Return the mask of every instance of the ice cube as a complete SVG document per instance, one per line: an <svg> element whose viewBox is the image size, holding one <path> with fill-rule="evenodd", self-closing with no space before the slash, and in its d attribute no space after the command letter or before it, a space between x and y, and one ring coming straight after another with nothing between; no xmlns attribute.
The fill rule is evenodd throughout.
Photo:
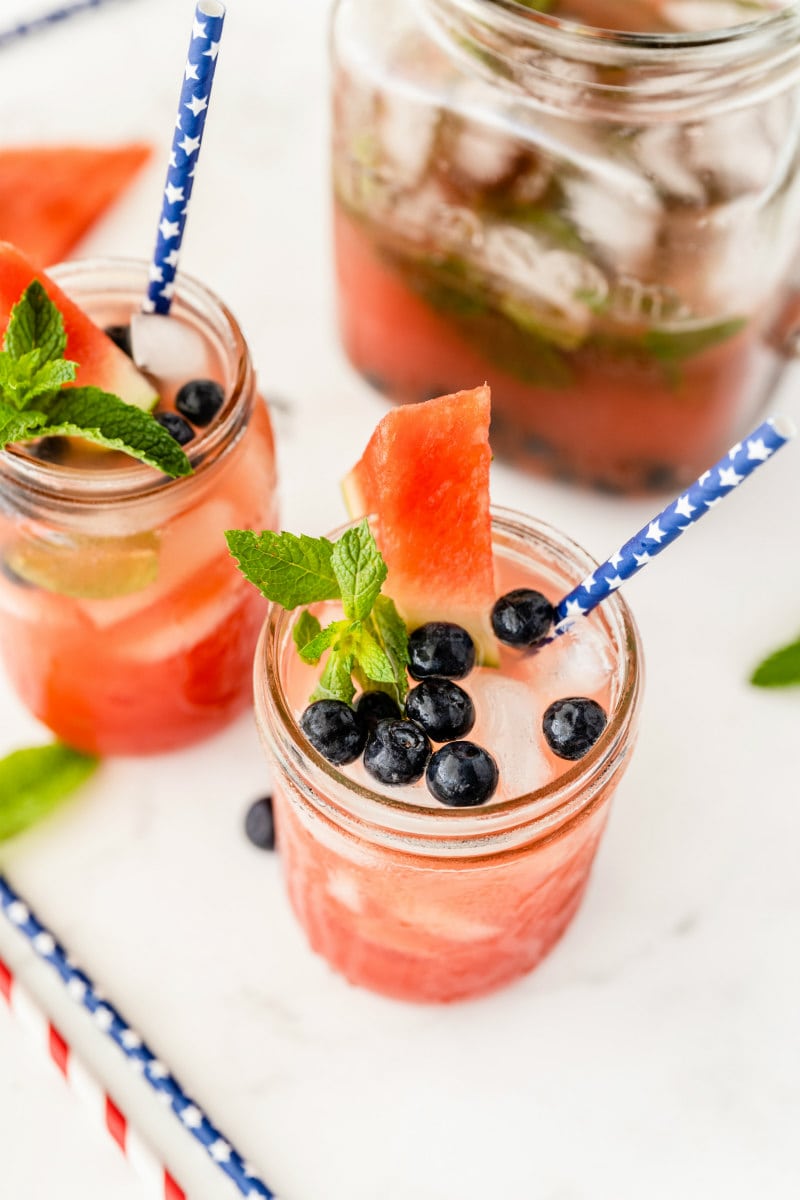
<svg viewBox="0 0 800 1200"><path fill-rule="evenodd" d="M378 124L378 135L383 152L391 167L394 182L403 187L414 187L426 172L433 149L439 117L438 111L430 103L418 102L405 95L393 96L385 94L381 97Z"/></svg>
<svg viewBox="0 0 800 1200"><path fill-rule="evenodd" d="M654 251L663 213L663 209L655 191L642 176L627 171L624 177L583 177L566 180L564 184L573 220L582 238L595 247L606 263L620 274L628 273L636 275L643 272Z"/></svg>
<svg viewBox="0 0 800 1200"><path fill-rule="evenodd" d="M513 290L523 297L529 297L545 304L573 330L575 340L579 341L592 319L592 310L586 301L588 296L603 298L607 295L608 286L603 273L586 258L564 249L554 249L530 231L510 224L496 224L487 230L485 241L485 264L487 271L493 274L504 291Z"/></svg>
<svg viewBox="0 0 800 1200"><path fill-rule="evenodd" d="M610 683L612 664L599 632L594 630L588 621L580 621L551 644L531 655L527 661L531 683L540 698L543 709L555 700L572 696L597 697Z"/></svg>
<svg viewBox="0 0 800 1200"><path fill-rule="evenodd" d="M774 177L778 156L773 146L765 137L760 113L756 110L723 113L687 128L687 147L688 161L692 169L704 179L711 178L719 189L732 198L751 192L761 191L769 186Z"/></svg>
<svg viewBox="0 0 800 1200"><path fill-rule="evenodd" d="M686 163L686 147L682 133L672 125L652 125L640 132L634 142L637 160L645 169L663 195L695 203L703 203L706 197L706 191L700 178Z"/></svg>
<svg viewBox="0 0 800 1200"><path fill-rule="evenodd" d="M539 696L526 681L509 677L491 669L482 669L472 674L468 682L468 689L476 709L476 723L468 738L490 751L497 763L500 777L499 787L494 799L510 798L524 794L546 784L551 775L551 770L542 745L540 731L544 707Z"/></svg>
<svg viewBox="0 0 800 1200"><path fill-rule="evenodd" d="M696 32L729 28L750 21L757 20L772 8L779 6L769 4L767 0L760 6L764 11L760 12L750 3L738 3L733 0L670 0L663 5L662 13L665 19L674 27L675 31Z"/></svg>
<svg viewBox="0 0 800 1200"><path fill-rule="evenodd" d="M449 172L458 184L478 191L497 188L512 178L521 162L522 150L519 140L507 130L502 112L498 112L498 93L496 89L478 80L471 80L460 85L450 98L451 110L443 120L442 139L443 158L447 161Z"/></svg>
<svg viewBox="0 0 800 1200"><path fill-rule="evenodd" d="M172 317L158 314L135 313L131 320L131 339L134 362L139 369L146 371L160 380L184 382L191 379L205 377L209 372L209 356L207 344L199 331Z"/></svg>
<svg viewBox="0 0 800 1200"><path fill-rule="evenodd" d="M355 877L344 870L333 870L328 874L326 886L327 892L334 900L353 913L358 913L362 911L364 906L362 897Z"/></svg>

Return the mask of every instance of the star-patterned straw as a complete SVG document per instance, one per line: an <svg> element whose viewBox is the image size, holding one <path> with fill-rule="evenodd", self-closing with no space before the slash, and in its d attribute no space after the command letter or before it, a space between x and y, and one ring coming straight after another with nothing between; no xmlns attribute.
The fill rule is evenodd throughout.
<svg viewBox="0 0 800 1200"><path fill-rule="evenodd" d="M174 292L174 284L190 199L192 192L216 66L225 13L225 6L217 0L199 0L196 7L180 96L159 224L147 295L143 303L143 311L169 314Z"/></svg>
<svg viewBox="0 0 800 1200"><path fill-rule="evenodd" d="M797 433L794 425L787 417L779 416L765 421L742 442L738 443L718 462L703 474L682 494L674 500L556 605L555 635L565 632L577 618L587 614L651 561L741 484Z"/></svg>
<svg viewBox="0 0 800 1200"><path fill-rule="evenodd" d="M120 0L75 0L75 2L61 6L51 11L29 19L0 32L0 48L33 34L43 31L72 17L92 9L96 9L109 3L116 3Z"/></svg>
<svg viewBox="0 0 800 1200"><path fill-rule="evenodd" d="M135 1069L175 1116L183 1129L202 1145L212 1160L236 1187L243 1197L275 1200L275 1195L260 1178L255 1168L248 1164L199 1107L186 1093L164 1063L160 1061L108 1000L99 993L86 973L79 969L53 935L37 918L4 877L0 874L0 912L28 942L39 958L56 972L70 997L90 1013L99 1032L113 1042Z"/></svg>

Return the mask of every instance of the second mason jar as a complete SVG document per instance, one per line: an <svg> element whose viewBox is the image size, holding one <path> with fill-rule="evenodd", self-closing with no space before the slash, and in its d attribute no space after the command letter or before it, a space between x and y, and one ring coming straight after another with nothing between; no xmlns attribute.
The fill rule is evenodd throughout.
<svg viewBox="0 0 800 1200"><path fill-rule="evenodd" d="M164 751L205 738L228 722L251 700L251 659L265 609L264 600L240 577L226 549L225 529L276 527L274 446L269 415L257 389L247 345L233 316L209 290L186 277L179 279L172 310L162 334L161 366L152 377L166 407L171 409L177 389L192 376L211 377L224 394L219 411L186 447L195 473L175 481L123 455L55 438L0 452L0 651L12 683L32 713L64 740L82 750L104 754L137 754ZM71 263L54 269L51 278L101 326L126 327L147 289L148 264L109 260Z"/></svg>
<svg viewBox="0 0 800 1200"><path fill-rule="evenodd" d="M333 21L333 161L339 308L343 345L357 369L395 401L412 402L488 380L493 391L493 446L520 466L609 490L674 489L695 476L731 444L762 409L794 344L794 261L800 238L800 17L795 4L769 13L751 5L735 28L665 32L663 7L641 0L632 33L590 28L556 15L569 4L528 5L501 0L339 0ZM647 6L660 17L648 33Z"/></svg>

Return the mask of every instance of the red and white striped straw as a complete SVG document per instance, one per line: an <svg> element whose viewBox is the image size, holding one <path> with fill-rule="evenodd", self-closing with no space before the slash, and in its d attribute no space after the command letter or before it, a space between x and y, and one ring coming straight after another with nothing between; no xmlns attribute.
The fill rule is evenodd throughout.
<svg viewBox="0 0 800 1200"><path fill-rule="evenodd" d="M103 1126L126 1157L132 1168L147 1186L148 1194L156 1200L187 1200L186 1194L150 1146L130 1124L125 1115L50 1020L42 1009L0 956L0 995L5 998L12 1016L43 1053L47 1054L59 1070L76 1096L95 1119L96 1124Z"/></svg>

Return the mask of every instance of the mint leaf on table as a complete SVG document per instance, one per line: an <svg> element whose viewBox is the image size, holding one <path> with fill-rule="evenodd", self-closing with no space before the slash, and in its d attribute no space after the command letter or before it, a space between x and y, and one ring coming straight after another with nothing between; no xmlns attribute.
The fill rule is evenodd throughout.
<svg viewBox="0 0 800 1200"><path fill-rule="evenodd" d="M0 842L21 832L46 815L88 779L98 765L99 759L79 752L62 743L57 743L18 750L0 760Z"/></svg>
<svg viewBox="0 0 800 1200"><path fill-rule="evenodd" d="M780 649L769 656L756 668L751 677L750 681L753 685L766 688L800 685L800 637L798 640Z"/></svg>
<svg viewBox="0 0 800 1200"><path fill-rule="evenodd" d="M244 576L270 600L288 610L327 600L340 600L345 616L322 627L317 617L307 611L300 612L291 632L301 660L314 666L328 654L311 700L336 699L350 704L355 694L354 676L363 689L384 690L402 703L407 691L408 638L406 628L391 599L379 593L388 571L366 520L345 532L335 544L327 539L266 531L259 534L244 529L226 532L228 546Z"/></svg>
<svg viewBox="0 0 800 1200"><path fill-rule="evenodd" d="M62 359L67 341L62 313L51 300L40 281L33 280L12 310L2 348L16 361L37 349L41 354L41 362Z"/></svg>
<svg viewBox="0 0 800 1200"><path fill-rule="evenodd" d="M387 569L366 519L353 528L345 532L335 545L332 554L332 564L339 587L344 613L350 620L359 621L367 617L371 611L387 575Z"/></svg>
<svg viewBox="0 0 800 1200"><path fill-rule="evenodd" d="M333 544L328 539L268 531L257 534L248 530L232 530L225 533L227 544L243 575L269 599L288 610L320 601L340 598L340 589L332 564Z"/></svg>
<svg viewBox="0 0 800 1200"><path fill-rule="evenodd" d="M9 444L55 435L80 437L110 449L121 451L175 478L192 473L188 455L154 417L117 397L94 387L73 387L78 365L62 357L67 344L63 316L38 280L33 280L13 309L0 352L0 449ZM12 420L8 413L16 412L20 420Z"/></svg>
<svg viewBox="0 0 800 1200"><path fill-rule="evenodd" d="M47 405L47 423L38 436L83 436L99 445L126 453L172 477L184 476L191 473L191 465L184 451L167 430L143 410L127 404L116 396L93 387L77 387L61 390Z"/></svg>

